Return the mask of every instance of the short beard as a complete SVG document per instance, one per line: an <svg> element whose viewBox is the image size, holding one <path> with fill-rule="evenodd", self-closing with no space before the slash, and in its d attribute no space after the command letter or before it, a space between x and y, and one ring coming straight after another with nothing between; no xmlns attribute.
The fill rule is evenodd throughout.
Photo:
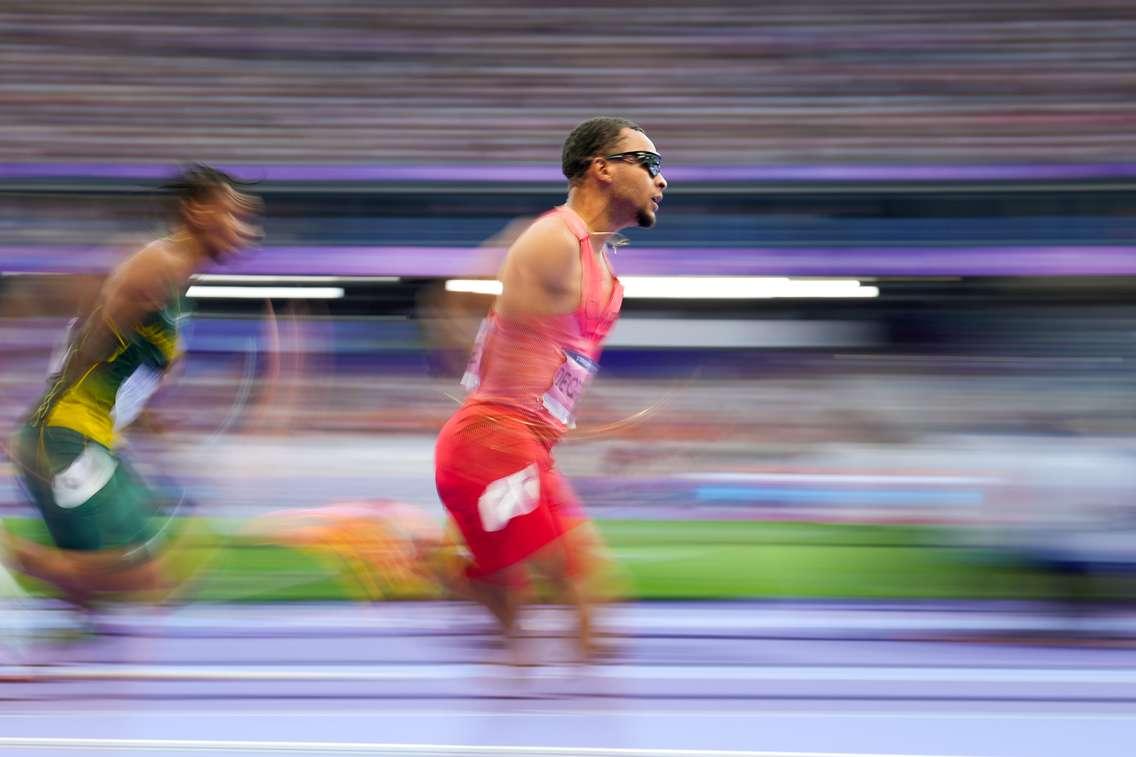
<svg viewBox="0 0 1136 757"><path fill-rule="evenodd" d="M650 228L654 226L657 218L648 211L640 208L637 212L636 219L638 227L643 228Z"/></svg>

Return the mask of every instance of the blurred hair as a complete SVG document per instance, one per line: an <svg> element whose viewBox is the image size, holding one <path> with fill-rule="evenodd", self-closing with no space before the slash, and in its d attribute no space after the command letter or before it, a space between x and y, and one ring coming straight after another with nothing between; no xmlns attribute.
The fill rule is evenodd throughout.
<svg viewBox="0 0 1136 757"><path fill-rule="evenodd" d="M183 204L190 202L205 202L227 187L237 189L245 184L225 172L203 163L195 162L183 165L178 172L159 187L163 199L166 212L170 217L181 218Z"/></svg>
<svg viewBox="0 0 1136 757"><path fill-rule="evenodd" d="M639 125L627 119L615 117L596 117L581 123L573 129L565 141L562 152L562 170L570 184L574 184L582 178L594 157L610 152L619 141L622 130L626 128L645 133Z"/></svg>

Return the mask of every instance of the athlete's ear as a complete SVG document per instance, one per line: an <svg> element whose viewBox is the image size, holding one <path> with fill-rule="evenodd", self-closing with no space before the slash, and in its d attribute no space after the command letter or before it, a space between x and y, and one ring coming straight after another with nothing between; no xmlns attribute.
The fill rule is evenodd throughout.
<svg viewBox="0 0 1136 757"><path fill-rule="evenodd" d="M601 157L597 157L593 159L592 163L589 167L589 172L601 183L610 183L615 180L609 161Z"/></svg>

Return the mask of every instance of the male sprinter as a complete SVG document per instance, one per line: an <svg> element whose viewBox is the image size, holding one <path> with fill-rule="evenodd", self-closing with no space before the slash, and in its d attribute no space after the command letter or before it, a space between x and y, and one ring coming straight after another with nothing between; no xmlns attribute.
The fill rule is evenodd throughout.
<svg viewBox="0 0 1136 757"><path fill-rule="evenodd" d="M179 357L178 324L182 299L191 275L208 264L223 261L260 236L250 217L259 210L259 199L238 191L232 177L207 165L192 164L165 186L173 219L172 233L145 246L113 270L102 286L90 311L79 316L44 394L12 441L10 453L25 487L45 521L55 549L8 535L8 557L15 569L54 585L68 600L82 607L103 592L159 592L169 587L153 522L156 497L116 450L117 430L132 421L162 376Z"/></svg>
<svg viewBox="0 0 1136 757"><path fill-rule="evenodd" d="M562 167L569 184L567 201L538 218L511 246L499 274L503 289L479 331L463 384L471 394L442 430L435 449L436 483L440 498L455 521L473 557L467 572L470 593L495 615L516 662L521 660L516 643L517 617L528 567L536 568L576 610L579 651L586 659L594 654L589 591L589 531L582 509L555 467L551 451L573 424L575 407L596 370L602 343L618 317L623 289L611 269L607 253L613 233L630 226L652 227L667 184L661 172L661 156L639 125L622 118L593 118L575 127L563 145Z"/></svg>

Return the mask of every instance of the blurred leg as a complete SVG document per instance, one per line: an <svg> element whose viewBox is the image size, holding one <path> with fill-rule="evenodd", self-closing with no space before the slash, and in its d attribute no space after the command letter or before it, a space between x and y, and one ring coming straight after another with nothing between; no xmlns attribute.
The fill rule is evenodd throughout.
<svg viewBox="0 0 1136 757"><path fill-rule="evenodd" d="M69 602L81 607L87 606L99 594L112 593L162 595L173 586L159 560L147 558L141 561L126 561L123 550L116 549L87 552L64 550L35 543L10 534L6 536L8 552L17 570L47 583L60 591Z"/></svg>
<svg viewBox="0 0 1136 757"><path fill-rule="evenodd" d="M598 598L594 589L596 585L595 565L592 554L592 540L584 532L584 525L569 531L555 543L547 546L534 555L532 562L534 567L548 582L553 593L553 600L571 608L575 616L574 637L577 653L583 661L594 659L599 651L595 642L594 619Z"/></svg>
<svg viewBox="0 0 1136 757"><path fill-rule="evenodd" d="M603 557L604 551L599 533L585 515L583 508L571 486L550 460L541 475L541 491L551 516L559 522L562 536L533 555L533 566L548 580L556 601L572 608L575 615L575 640L581 660L594 659L603 652L596 643L595 618L599 604L610 595L609 579L612 571Z"/></svg>

